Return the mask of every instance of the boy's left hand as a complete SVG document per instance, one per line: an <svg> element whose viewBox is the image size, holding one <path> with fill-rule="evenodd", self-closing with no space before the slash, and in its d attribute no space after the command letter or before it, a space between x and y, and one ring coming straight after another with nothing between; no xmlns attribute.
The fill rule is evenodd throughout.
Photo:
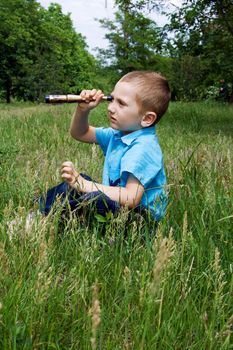
<svg viewBox="0 0 233 350"><path fill-rule="evenodd" d="M61 167L61 175L62 179L66 182L71 186L74 185L79 174L76 170L75 171L74 165L71 161L67 161L63 163Z"/></svg>

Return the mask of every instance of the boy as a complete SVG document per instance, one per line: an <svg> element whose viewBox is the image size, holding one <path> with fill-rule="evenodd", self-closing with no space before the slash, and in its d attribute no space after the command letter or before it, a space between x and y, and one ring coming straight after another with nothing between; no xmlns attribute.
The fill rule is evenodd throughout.
<svg viewBox="0 0 233 350"><path fill-rule="evenodd" d="M41 203L41 212L47 215L58 195L64 198L68 196L69 203L71 210L80 210L82 203L93 202L98 213L105 216L109 210L115 215L122 206L141 211L148 211L153 218L158 221L164 216L165 212L167 199L164 187L166 183L162 153L156 135L155 126L167 110L170 98L170 90L167 80L158 73L147 71L134 71L123 76L117 83L112 93L112 100L108 106L108 113L110 128L97 128L90 126L88 120L89 112L100 103L104 94L99 90L83 90L80 95L85 102L79 103L73 116L70 129L71 136L79 141L89 143L95 143L100 146L105 156L102 184L97 183L87 176L79 173L74 167L73 163L68 161L63 163L61 169L61 177L65 182L48 191L45 203Z"/></svg>

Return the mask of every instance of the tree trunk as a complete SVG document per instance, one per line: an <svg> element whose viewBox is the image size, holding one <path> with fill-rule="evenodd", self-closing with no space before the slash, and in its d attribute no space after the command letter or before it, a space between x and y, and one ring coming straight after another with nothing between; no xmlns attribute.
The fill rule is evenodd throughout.
<svg viewBox="0 0 233 350"><path fill-rule="evenodd" d="M232 88L231 93L229 97L229 103L232 103L233 105L233 81L232 83Z"/></svg>
<svg viewBox="0 0 233 350"><path fill-rule="evenodd" d="M6 81L6 102L9 103L11 102L11 81L9 77Z"/></svg>

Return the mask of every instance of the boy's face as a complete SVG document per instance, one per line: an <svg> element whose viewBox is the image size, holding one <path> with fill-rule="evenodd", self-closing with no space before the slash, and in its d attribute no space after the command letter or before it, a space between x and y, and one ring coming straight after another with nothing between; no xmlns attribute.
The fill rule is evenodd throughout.
<svg viewBox="0 0 233 350"><path fill-rule="evenodd" d="M125 132L130 132L138 130L142 128L141 123L142 115L140 111L139 105L137 101L136 87L132 83L119 81L116 85L112 93L113 100L109 103L108 110L110 125L113 129L119 130Z"/></svg>

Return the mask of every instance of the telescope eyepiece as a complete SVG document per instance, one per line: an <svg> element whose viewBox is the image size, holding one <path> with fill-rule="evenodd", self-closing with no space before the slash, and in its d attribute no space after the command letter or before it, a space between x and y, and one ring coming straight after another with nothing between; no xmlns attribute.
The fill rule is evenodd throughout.
<svg viewBox="0 0 233 350"><path fill-rule="evenodd" d="M47 94L47 96L45 96L44 101L45 99L45 103L49 103L50 102L50 98Z"/></svg>

